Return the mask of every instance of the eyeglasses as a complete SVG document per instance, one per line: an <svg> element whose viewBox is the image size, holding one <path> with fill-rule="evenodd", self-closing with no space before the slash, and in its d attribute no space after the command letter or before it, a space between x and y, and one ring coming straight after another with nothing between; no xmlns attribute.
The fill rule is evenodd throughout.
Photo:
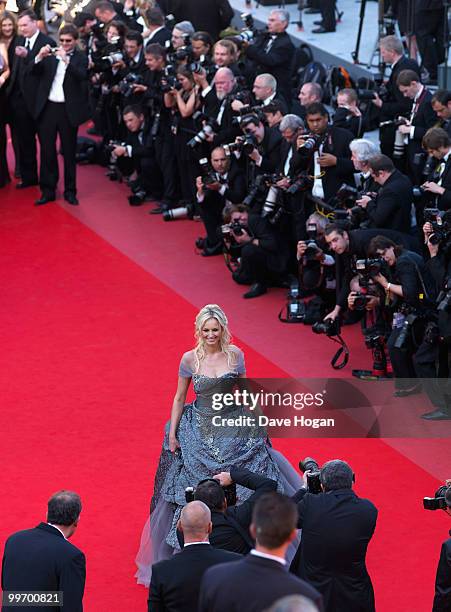
<svg viewBox="0 0 451 612"><path fill-rule="evenodd" d="M58 40L62 43L69 43L73 42L74 39L70 38L61 38Z"/></svg>

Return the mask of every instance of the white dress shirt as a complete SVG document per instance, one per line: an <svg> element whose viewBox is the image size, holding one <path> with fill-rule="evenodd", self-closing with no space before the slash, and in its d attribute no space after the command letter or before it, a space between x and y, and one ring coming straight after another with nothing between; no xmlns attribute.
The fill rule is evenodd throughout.
<svg viewBox="0 0 451 612"><path fill-rule="evenodd" d="M286 560L280 557L273 555L261 552L254 549L252 549L250 553L252 555L263 558L278 562L279 563L284 566L286 565Z"/></svg>
<svg viewBox="0 0 451 612"><path fill-rule="evenodd" d="M63 86L65 76L68 64L57 56L57 68L51 87L49 94L48 100L55 103L65 103L65 96Z"/></svg>
<svg viewBox="0 0 451 612"><path fill-rule="evenodd" d="M31 37L29 38L25 38L25 47L29 48L30 52L33 49L34 45L39 34L39 30L37 30L35 34Z"/></svg>

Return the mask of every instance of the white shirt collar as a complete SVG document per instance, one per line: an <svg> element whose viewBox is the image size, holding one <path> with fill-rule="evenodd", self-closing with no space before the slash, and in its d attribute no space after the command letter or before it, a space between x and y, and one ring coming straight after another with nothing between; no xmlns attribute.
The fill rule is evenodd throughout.
<svg viewBox="0 0 451 612"><path fill-rule="evenodd" d="M267 106L268 105L272 102L276 95L276 92L275 92L272 94L267 98L263 101L263 106Z"/></svg>
<svg viewBox="0 0 451 612"><path fill-rule="evenodd" d="M446 155L442 158L441 163L445 163L446 164L451 154L451 148Z"/></svg>
<svg viewBox="0 0 451 612"><path fill-rule="evenodd" d="M422 94L424 89L424 85L423 87L422 83L418 92L414 98L414 103L417 102L417 101Z"/></svg>
<svg viewBox="0 0 451 612"><path fill-rule="evenodd" d="M28 40L29 41L30 49L31 51L33 48L35 43L38 36L40 32L38 29L33 36L29 38L25 38L25 44Z"/></svg>
<svg viewBox="0 0 451 612"><path fill-rule="evenodd" d="M249 553L252 555L263 558L278 562L279 563L284 566L286 565L286 560L280 557L273 555L261 552L254 549Z"/></svg>
<svg viewBox="0 0 451 612"><path fill-rule="evenodd" d="M185 548L192 545L205 544L209 545L211 543L207 540L205 541L192 542L184 543L184 548Z"/></svg>
<svg viewBox="0 0 451 612"><path fill-rule="evenodd" d="M133 60L135 63L139 63L141 55L141 51L139 51L135 56L133 59Z"/></svg>
<svg viewBox="0 0 451 612"><path fill-rule="evenodd" d="M66 540L67 540L66 536L64 534L61 529L57 526L53 524L49 523L47 524L58 530L63 536Z"/></svg>

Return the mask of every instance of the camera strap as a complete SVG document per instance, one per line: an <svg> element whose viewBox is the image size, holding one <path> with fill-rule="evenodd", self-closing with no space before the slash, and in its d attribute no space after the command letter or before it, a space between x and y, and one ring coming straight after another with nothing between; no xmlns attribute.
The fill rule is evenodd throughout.
<svg viewBox="0 0 451 612"><path fill-rule="evenodd" d="M339 370L345 367L349 360L349 350L346 344L340 334L336 337L330 337L331 340L341 345L338 350L335 354L331 361L331 365L335 370ZM340 363L337 363L342 356L344 357Z"/></svg>

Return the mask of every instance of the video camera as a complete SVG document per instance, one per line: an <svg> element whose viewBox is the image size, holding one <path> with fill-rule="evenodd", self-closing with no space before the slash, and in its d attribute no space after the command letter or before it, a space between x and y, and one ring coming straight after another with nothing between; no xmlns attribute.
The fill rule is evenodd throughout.
<svg viewBox="0 0 451 612"><path fill-rule="evenodd" d="M202 480L198 483L197 487L190 486L185 488L185 496L186 504L196 500L196 490L198 486L202 484L210 481L216 483L222 490L226 499L228 507L236 505L237 499L236 486L235 482L227 486L221 486L218 480L211 478L206 479Z"/></svg>
<svg viewBox="0 0 451 612"><path fill-rule="evenodd" d="M451 488L451 481L447 481L444 485L440 486L436 491L434 497L423 497L423 509L428 510L434 511L439 509L444 510L451 506L451 502L449 492ZM447 502L447 496L449 501Z"/></svg>

